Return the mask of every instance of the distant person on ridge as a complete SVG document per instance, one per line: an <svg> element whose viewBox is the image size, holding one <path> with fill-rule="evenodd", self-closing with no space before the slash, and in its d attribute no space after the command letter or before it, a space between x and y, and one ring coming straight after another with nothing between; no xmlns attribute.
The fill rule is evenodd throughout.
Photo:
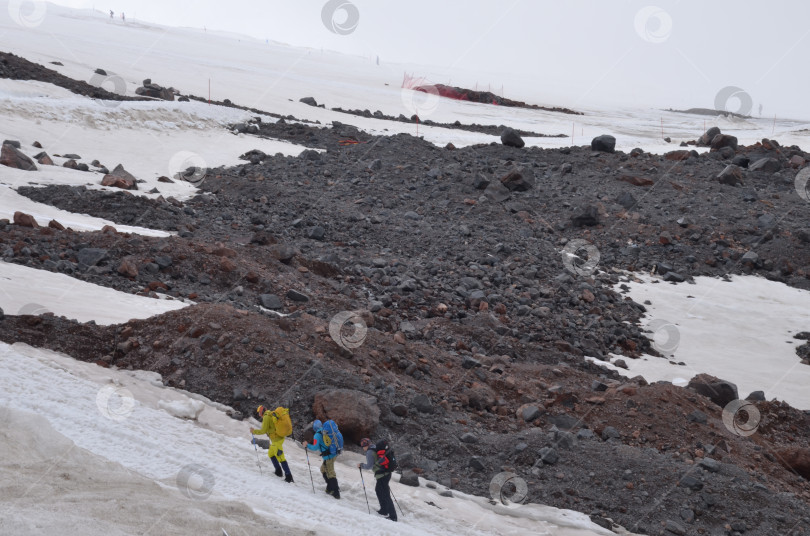
<svg viewBox="0 0 810 536"><path fill-rule="evenodd" d="M315 433L312 444L305 441L302 443L308 450L320 453L323 461L320 470L327 485L325 492L340 500L340 492L335 470L334 466L337 453L331 453L329 447L324 440L324 431L322 421L316 419L313 424L313 430Z"/></svg>
<svg viewBox="0 0 810 536"><path fill-rule="evenodd" d="M250 429L251 434L256 435L266 434L270 439L271 444L268 450L268 455L275 469L275 476L282 477L282 469L285 476L285 482L293 482L293 478L283 450L284 438L292 433L292 426L289 414L289 409L280 406L273 411L267 409L263 406L259 406L257 412L262 420L262 427L259 429Z"/></svg>
<svg viewBox="0 0 810 536"><path fill-rule="evenodd" d="M112 10L110 10L110 18L113 19L114 19L114 11Z"/></svg>
<svg viewBox="0 0 810 536"><path fill-rule="evenodd" d="M122 21L124 21L124 23L126 19L125 18L125 14L126 13L122 12Z"/></svg>

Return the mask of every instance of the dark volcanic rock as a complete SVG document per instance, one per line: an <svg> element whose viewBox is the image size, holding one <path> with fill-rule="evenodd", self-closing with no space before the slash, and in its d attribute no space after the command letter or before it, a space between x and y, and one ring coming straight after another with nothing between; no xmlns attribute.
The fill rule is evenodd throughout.
<svg viewBox="0 0 810 536"><path fill-rule="evenodd" d="M780 161L775 158L771 157L761 158L748 166L749 171L760 171L770 173L774 173L782 169L782 165Z"/></svg>
<svg viewBox="0 0 810 536"><path fill-rule="evenodd" d="M517 148L521 148L525 146L525 142L517 132L514 129L508 128L501 133L501 140L502 144L508 146Z"/></svg>
<svg viewBox="0 0 810 536"><path fill-rule="evenodd" d="M591 146L592 150L597 151L611 153L615 151L616 140L614 136L608 135L601 135L592 139Z"/></svg>
<svg viewBox="0 0 810 536"><path fill-rule="evenodd" d="M705 374L700 374L691 379L687 387L692 389L698 393L707 397L713 402L722 408L734 400L738 399L738 391L736 385L730 382Z"/></svg>
<svg viewBox="0 0 810 536"><path fill-rule="evenodd" d="M37 167L31 159L17 148L10 144L4 143L0 152L0 164L9 167L26 171L36 171Z"/></svg>
<svg viewBox="0 0 810 536"><path fill-rule="evenodd" d="M516 191L520 192L529 190L532 186L524 177L525 170L513 170L501 178L500 181L505 187L511 191Z"/></svg>

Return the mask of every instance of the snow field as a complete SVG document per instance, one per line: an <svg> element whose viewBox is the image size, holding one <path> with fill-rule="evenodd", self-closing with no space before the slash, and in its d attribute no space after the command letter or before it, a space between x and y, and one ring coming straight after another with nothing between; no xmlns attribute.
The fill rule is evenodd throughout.
<svg viewBox="0 0 810 536"><path fill-rule="evenodd" d="M0 407L32 413L46 418L57 432L97 457L123 465L125 469L154 480L195 500L242 501L262 516L288 527L328 534L517 534L526 533L571 536L611 534L592 524L584 514L533 505L512 508L488 506L487 500L460 495L456 498L441 497L434 489L391 486L405 514L397 525L377 516L369 516L356 467L362 456L346 452L337 465L342 497L339 502L323 493L316 457L310 455L316 492L313 496L304 451L289 438L284 448L296 482L290 485L275 477L264 450L260 454L264 474L260 476L254 449L250 442L249 423L234 421L205 398L164 387L156 374L105 369L45 350L35 349L22 344L9 345L0 343L0 365L3 387L0 393ZM175 417L199 402L206 404L197 421ZM365 474L370 503L375 503L372 474ZM425 504L429 500L440 508ZM96 495L86 500L101 500Z"/></svg>

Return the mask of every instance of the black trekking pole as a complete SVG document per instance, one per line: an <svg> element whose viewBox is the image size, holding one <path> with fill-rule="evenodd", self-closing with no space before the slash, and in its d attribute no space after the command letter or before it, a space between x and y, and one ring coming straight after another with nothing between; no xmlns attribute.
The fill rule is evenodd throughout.
<svg viewBox="0 0 810 536"><path fill-rule="evenodd" d="M257 459L257 464L259 467L260 471L260 475L263 476L263 474L259 458L258 449L255 439L255 438L252 433L251 435L252 439L252 443L254 444L254 449L256 453Z"/></svg>
<svg viewBox="0 0 810 536"><path fill-rule="evenodd" d="M370 510L370 506L367 495L362 470L362 468L358 468L360 472L362 484L363 484L364 494L367 503L368 513L371 514Z"/></svg>
<svg viewBox="0 0 810 536"><path fill-rule="evenodd" d="M389 491L395 502L400 511L401 514L404 518L404 513L400 505L399 505L397 500L389 486Z"/></svg>
<svg viewBox="0 0 810 536"><path fill-rule="evenodd" d="M305 450L309 472L311 480L312 487L313 493L315 493L314 482L312 475L310 461L309 462L308 450L309 450L305 445Z"/></svg>

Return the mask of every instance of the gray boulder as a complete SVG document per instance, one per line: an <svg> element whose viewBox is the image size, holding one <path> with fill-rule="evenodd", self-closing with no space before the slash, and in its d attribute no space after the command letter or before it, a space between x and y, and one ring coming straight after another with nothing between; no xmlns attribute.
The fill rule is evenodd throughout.
<svg viewBox="0 0 810 536"><path fill-rule="evenodd" d="M525 146L525 142L521 137L513 128L508 128L502 132L501 137L501 141L503 145L517 148L521 148Z"/></svg>
<svg viewBox="0 0 810 536"><path fill-rule="evenodd" d="M592 140L591 145L592 150L602 152L613 153L615 150L616 140L614 136L608 135L603 135L596 137Z"/></svg>

